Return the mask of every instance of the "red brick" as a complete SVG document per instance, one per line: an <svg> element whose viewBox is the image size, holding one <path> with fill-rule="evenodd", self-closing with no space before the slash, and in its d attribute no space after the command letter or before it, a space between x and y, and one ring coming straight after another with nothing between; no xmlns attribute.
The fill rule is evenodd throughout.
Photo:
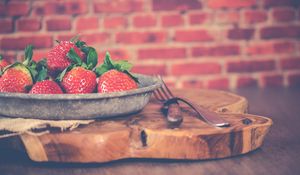
<svg viewBox="0 0 300 175"><path fill-rule="evenodd" d="M215 19L216 23L225 24L227 24L238 23L240 20L241 15L240 14L238 11L223 11L216 13L216 15Z"/></svg>
<svg viewBox="0 0 300 175"><path fill-rule="evenodd" d="M138 73L150 75L166 75L166 66L164 65L151 65L147 64L149 65L135 65L131 71L135 73Z"/></svg>
<svg viewBox="0 0 300 175"><path fill-rule="evenodd" d="M297 58L292 58L284 59L280 60L281 69L285 70L290 69L300 69L300 59L299 57Z"/></svg>
<svg viewBox="0 0 300 175"><path fill-rule="evenodd" d="M203 88L204 86L204 85L203 81L197 80L185 80L187 81L183 81L182 84L183 88Z"/></svg>
<svg viewBox="0 0 300 175"><path fill-rule="evenodd" d="M176 81L172 80L167 80L169 79L166 80L165 78L164 81L169 88L175 88L176 86Z"/></svg>
<svg viewBox="0 0 300 175"><path fill-rule="evenodd" d="M267 19L267 13L266 11L258 10L248 10L244 12L244 18L246 23L251 24L265 22Z"/></svg>
<svg viewBox="0 0 300 175"><path fill-rule="evenodd" d="M277 8L275 9L274 9L272 14L275 21L284 22L288 22L294 20L295 20L296 16L296 14L294 10L295 9L289 8Z"/></svg>
<svg viewBox="0 0 300 175"><path fill-rule="evenodd" d="M138 58L141 59L157 59L155 58L162 59L170 59L181 58L185 58L186 56L186 49L184 48L178 48L175 47L171 48L152 48L142 49L138 50Z"/></svg>
<svg viewBox="0 0 300 175"><path fill-rule="evenodd" d="M50 19L46 21L47 29L49 31L63 31L70 30L71 28L71 19L69 18L60 18L56 19Z"/></svg>
<svg viewBox="0 0 300 175"><path fill-rule="evenodd" d="M181 15L177 14L166 14L168 15L163 15L161 19L162 26L165 27L179 26L184 24L184 21Z"/></svg>
<svg viewBox="0 0 300 175"><path fill-rule="evenodd" d="M134 16L133 19L133 26L136 27L151 27L155 26L157 22L156 17L155 15L141 15L137 16Z"/></svg>
<svg viewBox="0 0 300 175"><path fill-rule="evenodd" d="M121 32L116 34L116 42L119 43L133 44L150 43L157 43L164 42L166 39L166 33L164 32Z"/></svg>
<svg viewBox="0 0 300 175"><path fill-rule="evenodd" d="M207 62L203 63L190 63L176 64L171 67L171 74L176 76L181 75L194 75L213 74L220 74L221 72L221 66L219 63L211 62Z"/></svg>
<svg viewBox="0 0 300 175"><path fill-rule="evenodd" d="M279 87L283 86L283 76L281 75L267 75L262 77L263 83L265 87Z"/></svg>
<svg viewBox="0 0 300 175"><path fill-rule="evenodd" d="M130 56L127 50L121 49L110 49L103 51L102 50L104 49L101 49L101 52L98 52L98 64L102 64L104 60L106 53L107 52L109 52L110 55L113 60L129 60L130 58Z"/></svg>
<svg viewBox="0 0 300 175"><path fill-rule="evenodd" d="M282 6L299 6L299 1L295 0L264 0L264 6L267 7Z"/></svg>
<svg viewBox="0 0 300 175"><path fill-rule="evenodd" d="M104 20L104 27L108 29L124 28L128 25L127 19L125 17L119 16L114 16L110 17L105 17Z"/></svg>
<svg viewBox="0 0 300 175"><path fill-rule="evenodd" d="M9 16L20 16L27 15L29 12L29 4L28 2L12 1L11 2L7 2L9 3L5 6L5 14Z"/></svg>
<svg viewBox="0 0 300 175"><path fill-rule="evenodd" d="M248 87L253 86L257 87L258 85L258 84L257 80L251 77L239 77L237 80L236 88Z"/></svg>
<svg viewBox="0 0 300 175"><path fill-rule="evenodd" d="M278 42L262 42L255 44L250 44L250 46L246 48L247 50L247 54L252 55L259 55L278 54L286 54L293 53L296 51L296 47L295 43L286 41L280 41Z"/></svg>
<svg viewBox="0 0 300 175"><path fill-rule="evenodd" d="M274 26L266 27L261 29L260 32L261 38L265 39L278 38L300 38L300 26L290 25L288 26L277 26L279 27Z"/></svg>
<svg viewBox="0 0 300 175"><path fill-rule="evenodd" d="M10 19L0 19L0 33L9 33L13 32L13 21Z"/></svg>
<svg viewBox="0 0 300 175"><path fill-rule="evenodd" d="M222 8L239 8L250 7L255 6L256 0L233 0L235 1L229 0L208 0L208 2L207 3L209 8L217 9Z"/></svg>
<svg viewBox="0 0 300 175"><path fill-rule="evenodd" d="M93 44L102 44L107 42L110 37L110 34L104 32L100 32L98 33L89 33L80 35L80 39L83 41L85 41L88 45ZM63 35L59 35L57 39L63 41L69 40L77 34L65 34Z"/></svg>
<svg viewBox="0 0 300 175"><path fill-rule="evenodd" d="M213 79L208 81L207 88L212 89L228 89L229 87L229 82L228 78L216 78L218 79Z"/></svg>
<svg viewBox="0 0 300 175"><path fill-rule="evenodd" d="M237 45L220 45L211 47L201 46L192 48L192 55L196 57L199 56L224 56L235 55L239 55L240 53L240 47Z"/></svg>
<svg viewBox="0 0 300 175"><path fill-rule="evenodd" d="M153 0L152 2L153 10L155 11L172 10L183 11L193 9L200 9L202 8L202 4L197 0Z"/></svg>
<svg viewBox="0 0 300 175"><path fill-rule="evenodd" d="M228 32L228 37L229 39L238 40L249 40L253 37L254 33L254 29L248 28L242 28L244 29L238 28L233 28L235 29L230 29Z"/></svg>
<svg viewBox="0 0 300 175"><path fill-rule="evenodd" d="M78 18L76 22L76 30L79 31L83 31L88 30L97 29L99 25L98 19L99 18L95 16L93 17L78 17Z"/></svg>
<svg viewBox="0 0 300 175"><path fill-rule="evenodd" d="M46 15L53 14L57 15L66 14L70 14L74 15L78 14L82 14L86 13L88 9L87 5L87 1L83 0L67 0L62 2L60 1L59 3L54 1L48 1L34 2L33 6L34 8L34 14L39 16L42 15Z"/></svg>
<svg viewBox="0 0 300 175"><path fill-rule="evenodd" d="M180 42L189 42L206 41L213 41L214 39L212 35L206 30L179 30L175 32L175 36L174 40Z"/></svg>
<svg viewBox="0 0 300 175"><path fill-rule="evenodd" d="M300 74L292 74L288 76L288 82L290 87L300 87Z"/></svg>
<svg viewBox="0 0 300 175"><path fill-rule="evenodd" d="M33 35L35 36L9 37L3 37L0 42L1 49L6 50L23 50L27 45L31 44L35 47L33 48L48 48L52 46L52 41L53 43L52 37L48 35Z"/></svg>
<svg viewBox="0 0 300 175"><path fill-rule="evenodd" d="M208 19L208 14L206 13L200 12L202 13L193 13L189 15L189 23L192 25L202 24L206 22Z"/></svg>
<svg viewBox="0 0 300 175"><path fill-rule="evenodd" d="M251 72L268 71L276 69L275 68L275 61L273 60L258 60L244 61L240 60L238 61L234 61L228 62L227 67L227 72L237 72L235 73Z"/></svg>
<svg viewBox="0 0 300 175"><path fill-rule="evenodd" d="M49 52L45 51L36 51L36 49L33 53L33 58L31 58L35 61L38 61L42 59L47 57L47 53Z"/></svg>
<svg viewBox="0 0 300 175"><path fill-rule="evenodd" d="M22 18L24 19L19 19L17 22L17 29L20 31L30 32L33 31L37 31L41 29L41 23L40 19L32 18Z"/></svg>
<svg viewBox="0 0 300 175"><path fill-rule="evenodd" d="M143 10L143 1L139 0L116 0L112 1L108 0L103 0L105 1L96 2L95 1L93 6L94 8L94 12L99 13L128 13L132 12L141 11Z"/></svg>

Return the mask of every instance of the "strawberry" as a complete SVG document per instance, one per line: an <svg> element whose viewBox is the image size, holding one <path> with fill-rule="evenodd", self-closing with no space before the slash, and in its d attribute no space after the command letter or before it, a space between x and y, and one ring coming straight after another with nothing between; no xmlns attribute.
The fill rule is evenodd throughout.
<svg viewBox="0 0 300 175"><path fill-rule="evenodd" d="M97 65L97 61L98 59L97 54L94 48L90 47L89 46L87 57L87 64L84 63L77 54L74 49L72 49L68 52L68 56L75 64L68 67L59 75L58 80L61 81L61 84L66 93L73 94L78 94L91 93L95 90L96 86L96 74L91 70Z"/></svg>
<svg viewBox="0 0 300 175"><path fill-rule="evenodd" d="M60 41L59 44L49 51L47 55L47 63L50 75L57 75L57 73L62 71L70 65L72 60L69 57L68 59L67 53L71 50L69 49L74 49L74 50L78 56L79 54L80 59L83 60L84 56L80 49L78 48L74 42L70 41Z"/></svg>
<svg viewBox="0 0 300 175"><path fill-rule="evenodd" d="M34 84L32 88L29 93L34 94L63 94L63 92L60 87L55 81L51 80L43 80L41 81L40 81Z"/></svg>
<svg viewBox="0 0 300 175"><path fill-rule="evenodd" d="M98 93L111 92L116 92L130 90L139 88L138 87L138 83L137 85L138 80L128 72L131 68L133 66L126 61L122 60L115 62L111 59L109 54L107 52L104 62L100 67L96 68L96 73L100 75L98 83Z"/></svg>
<svg viewBox="0 0 300 175"><path fill-rule="evenodd" d="M46 61L47 60L43 59L36 64L36 69L38 73L34 80L38 81L34 84L29 92L29 93L34 94L63 94L63 92L60 86L54 81L50 79L49 80L47 67L46 62Z"/></svg>
<svg viewBox="0 0 300 175"><path fill-rule="evenodd" d="M76 67L67 72L63 79L61 84L65 91L70 94L75 94L92 93L94 90L96 86L96 75L93 71L85 69L86 68L80 67Z"/></svg>
<svg viewBox="0 0 300 175"><path fill-rule="evenodd" d="M99 93L112 92L124 91L138 88L137 84L128 74L115 70L117 69L113 69L108 71L107 72L100 76L98 84L98 91Z"/></svg>
<svg viewBox="0 0 300 175"><path fill-rule="evenodd" d="M5 67L9 65L9 62L2 58L4 57L1 55L0 56L0 70L3 70Z"/></svg>
<svg viewBox="0 0 300 175"><path fill-rule="evenodd" d="M27 92L27 88L31 86L33 83L33 77L36 76L36 72L34 68L33 68L35 64L31 61L33 52L32 51L32 47L31 45L25 48L25 60L23 63L17 62L7 67L3 70L4 72L1 77L0 82L0 92L16 92L23 93Z"/></svg>

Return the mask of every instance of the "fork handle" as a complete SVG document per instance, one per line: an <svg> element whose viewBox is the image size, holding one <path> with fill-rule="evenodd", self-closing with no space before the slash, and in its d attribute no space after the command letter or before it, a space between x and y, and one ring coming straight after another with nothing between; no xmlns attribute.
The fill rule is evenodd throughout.
<svg viewBox="0 0 300 175"><path fill-rule="evenodd" d="M183 119L181 109L177 101L173 101L175 102L168 104L168 108L167 119L168 123L171 128L175 128L180 127L178 126L182 123Z"/></svg>
<svg viewBox="0 0 300 175"><path fill-rule="evenodd" d="M214 112L208 110L199 105L192 102L183 98L178 97L174 97L176 98L169 99L169 103L172 103L173 101L178 102L176 101L181 101L188 105L189 106L196 112L197 112L198 116L199 117L203 118L206 122L214 126L219 127L226 127L230 126L230 125L227 121L220 117L220 115Z"/></svg>

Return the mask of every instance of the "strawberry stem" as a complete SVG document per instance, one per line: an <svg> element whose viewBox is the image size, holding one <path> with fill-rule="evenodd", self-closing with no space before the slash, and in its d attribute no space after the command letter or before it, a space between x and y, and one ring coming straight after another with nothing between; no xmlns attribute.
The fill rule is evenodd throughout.
<svg viewBox="0 0 300 175"><path fill-rule="evenodd" d="M32 61L33 51L33 46L32 45L28 45L25 49L25 61L22 63L26 66L30 65L31 61Z"/></svg>

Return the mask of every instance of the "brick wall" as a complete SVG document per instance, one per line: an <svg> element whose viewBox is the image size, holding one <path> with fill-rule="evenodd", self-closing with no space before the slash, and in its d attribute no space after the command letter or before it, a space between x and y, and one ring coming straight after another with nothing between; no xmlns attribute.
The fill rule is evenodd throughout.
<svg viewBox="0 0 300 175"><path fill-rule="evenodd" d="M217 88L225 89L249 86L265 87L272 86L300 86L300 9L298 0L144 0L34 0L1 0L0 7L0 52L7 58L13 60L22 57L24 46L30 43L34 44L36 49L34 56L36 60L45 56L46 52L55 44L55 40L61 40L68 39L77 34L89 44L96 47L102 58L106 50L110 51L114 58L128 59L135 64L134 71L149 74L162 74L169 84L178 87Z"/></svg>

